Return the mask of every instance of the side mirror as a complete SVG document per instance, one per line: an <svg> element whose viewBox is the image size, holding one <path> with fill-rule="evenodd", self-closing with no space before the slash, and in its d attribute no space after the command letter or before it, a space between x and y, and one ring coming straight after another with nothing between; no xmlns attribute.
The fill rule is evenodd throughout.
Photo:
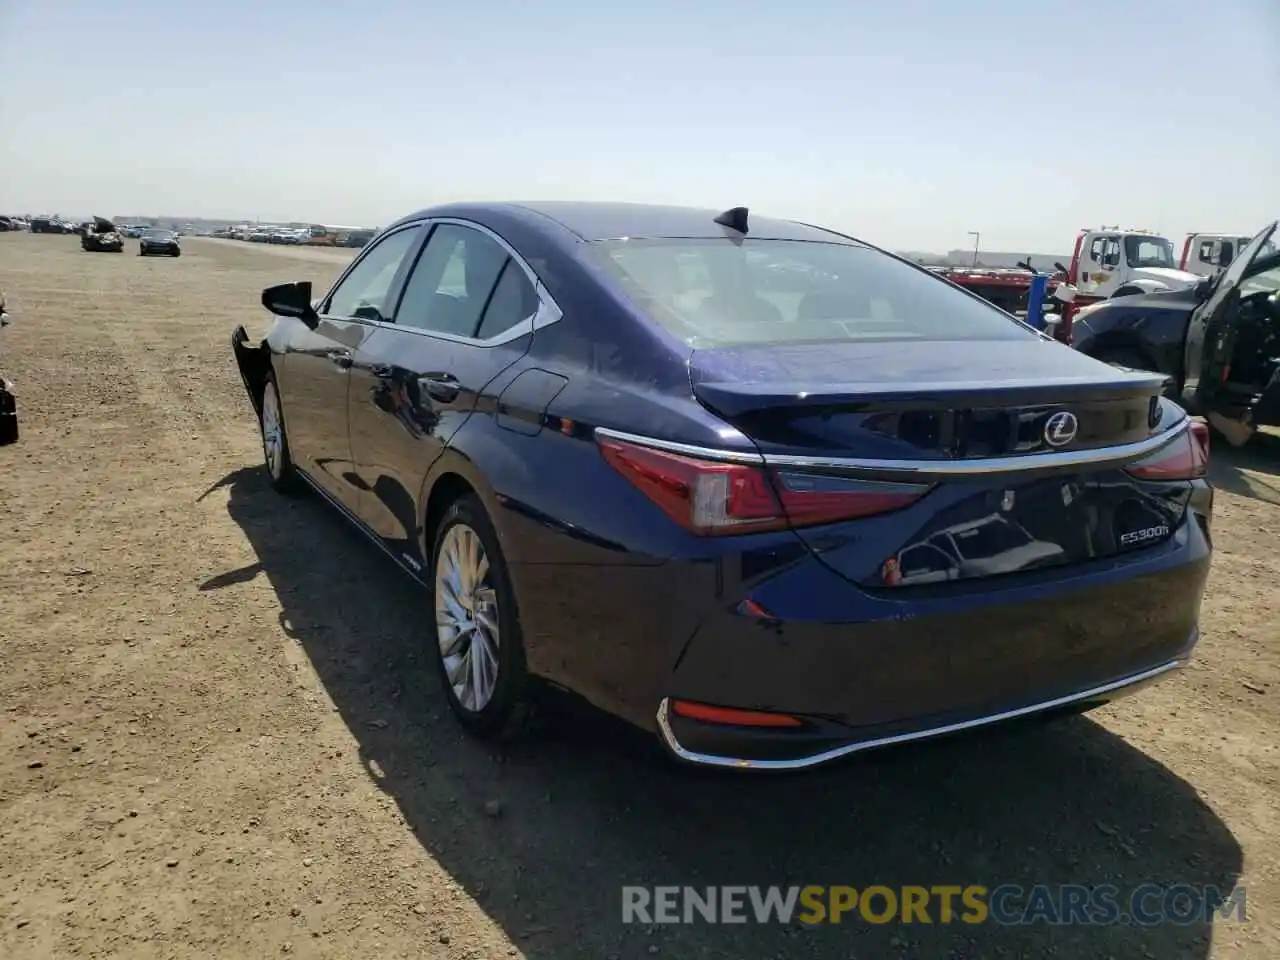
<svg viewBox="0 0 1280 960"><path fill-rule="evenodd" d="M282 284L264 289L261 298L262 305L274 315L298 319L310 329L316 329L319 324L319 318L312 305L312 285L308 280L299 282Z"/></svg>
<svg viewBox="0 0 1280 960"><path fill-rule="evenodd" d="M1224 268L1230 265L1234 258L1234 251L1230 245L1224 245L1220 251L1217 260L1217 266Z"/></svg>
<svg viewBox="0 0 1280 960"><path fill-rule="evenodd" d="M1200 302L1207 300L1214 285L1215 277L1204 277L1197 282L1194 288L1196 300Z"/></svg>
<svg viewBox="0 0 1280 960"><path fill-rule="evenodd" d="M1068 267L1064 265L1060 262L1055 261L1053 265L1054 265L1055 269L1064 275L1068 275L1069 271Z"/></svg>

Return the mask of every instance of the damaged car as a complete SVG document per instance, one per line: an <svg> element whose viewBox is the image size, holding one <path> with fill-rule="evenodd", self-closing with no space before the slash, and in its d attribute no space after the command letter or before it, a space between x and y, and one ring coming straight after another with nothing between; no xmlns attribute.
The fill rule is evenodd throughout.
<svg viewBox="0 0 1280 960"><path fill-rule="evenodd" d="M87 229L81 238L82 249L87 252L121 252L123 248L123 238L113 222L101 217L95 217L91 229Z"/></svg>
<svg viewBox="0 0 1280 960"><path fill-rule="evenodd" d="M230 345L260 432L267 482L280 493L312 489L425 588L414 640L432 663L452 712L469 732L498 738L517 733L536 709L540 685L569 691L653 734L682 762L740 769L800 769L871 749L1029 716L1090 709L1171 675L1193 655L1212 547L1207 427L1161 395L1163 376L1117 368L1086 357L915 264L833 230L750 214L634 203L453 204L412 213L378 233L326 292L303 280L264 289L260 302L276 319L260 340L236 326Z"/></svg>
<svg viewBox="0 0 1280 960"><path fill-rule="evenodd" d="M1194 413L1203 415L1231 445L1243 445L1262 426L1280 426L1280 249L1276 241L1277 222L1273 222L1255 236L1229 266L1191 288L1110 299L1085 307L1076 314L1073 326L1073 346L1081 352L1120 367L1165 374L1165 393Z"/></svg>

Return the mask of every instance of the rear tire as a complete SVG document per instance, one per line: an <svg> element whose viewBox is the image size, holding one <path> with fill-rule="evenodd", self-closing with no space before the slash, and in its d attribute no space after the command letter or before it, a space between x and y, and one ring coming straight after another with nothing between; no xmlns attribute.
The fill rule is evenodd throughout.
<svg viewBox="0 0 1280 960"><path fill-rule="evenodd" d="M263 388L260 427L265 465L271 485L278 493L293 494L301 490L301 482L291 458L280 397L274 374L269 371Z"/></svg>
<svg viewBox="0 0 1280 960"><path fill-rule="evenodd" d="M431 592L433 613L426 633L448 704L461 725L475 736L493 740L512 740L529 730L533 717L533 684L527 670L515 594L495 530L481 502L473 495L464 495L449 506L436 532L431 552Z"/></svg>

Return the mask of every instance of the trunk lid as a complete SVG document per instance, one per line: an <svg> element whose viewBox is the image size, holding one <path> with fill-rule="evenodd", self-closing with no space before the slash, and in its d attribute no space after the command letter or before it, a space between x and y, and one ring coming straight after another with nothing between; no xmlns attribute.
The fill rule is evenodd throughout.
<svg viewBox="0 0 1280 960"><path fill-rule="evenodd" d="M1177 527L1190 492L1187 483L1136 481L1117 466L1070 466L1091 458L1089 451L1143 442L1171 415L1161 399L1163 376L1111 367L1054 342L1029 337L1025 340L856 342L759 345L694 351L690 358L691 385L697 400L751 437L770 466L786 475L848 474L864 480L911 481L933 484L928 494L907 508L842 524L797 528L796 533L835 570L862 585L895 587L980 578L1085 561L1161 544ZM1042 455L1060 453L1065 463L1046 467Z"/></svg>

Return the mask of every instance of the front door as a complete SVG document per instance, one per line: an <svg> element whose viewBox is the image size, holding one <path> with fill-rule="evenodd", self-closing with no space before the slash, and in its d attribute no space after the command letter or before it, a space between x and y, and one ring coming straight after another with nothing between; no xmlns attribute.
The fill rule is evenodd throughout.
<svg viewBox="0 0 1280 960"><path fill-rule="evenodd" d="M1119 264L1120 245L1118 236L1113 234L1091 233L1085 236L1081 246L1078 287L1081 293L1092 296L1105 296L1117 285L1112 282L1112 277Z"/></svg>
<svg viewBox="0 0 1280 960"><path fill-rule="evenodd" d="M1239 254L1221 276L1206 301L1194 311L1188 326L1184 356L1186 375L1183 399L1188 408L1203 412L1230 405L1230 382L1242 320L1246 320L1260 309L1265 309L1267 278L1275 272L1277 253L1270 241L1278 226L1274 222L1256 236Z"/></svg>
<svg viewBox="0 0 1280 960"><path fill-rule="evenodd" d="M298 323L298 332L291 336L281 378L282 405L286 430L294 463L323 491L354 511L358 497L350 482L353 477L348 418L349 370L362 343L374 332L390 297L398 291L414 242L420 234L420 226L413 225L387 235L356 259L318 306L319 324L313 331Z"/></svg>
<svg viewBox="0 0 1280 960"><path fill-rule="evenodd" d="M544 307L533 272L503 241L481 227L454 221L436 223L407 280L391 326L382 328L365 342L355 358L351 396L352 450L361 491L359 515L407 565L424 573L427 560L419 527L424 516L423 487L427 472L500 375L529 351L536 316Z"/></svg>

